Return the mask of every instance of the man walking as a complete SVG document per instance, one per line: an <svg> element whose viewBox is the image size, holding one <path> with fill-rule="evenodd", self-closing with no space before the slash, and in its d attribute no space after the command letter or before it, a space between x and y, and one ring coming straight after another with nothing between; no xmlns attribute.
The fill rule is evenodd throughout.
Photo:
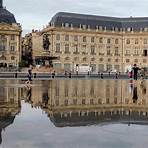
<svg viewBox="0 0 148 148"><path fill-rule="evenodd" d="M132 69L133 73L133 76L134 80L137 80L138 74L138 70L140 70L139 66L138 68L136 64L135 63Z"/></svg>

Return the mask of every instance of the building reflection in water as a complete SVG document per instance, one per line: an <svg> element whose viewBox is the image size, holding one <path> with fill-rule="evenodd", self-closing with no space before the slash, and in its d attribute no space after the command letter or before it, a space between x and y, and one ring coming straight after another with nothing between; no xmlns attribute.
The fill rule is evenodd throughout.
<svg viewBox="0 0 148 148"><path fill-rule="evenodd" d="M34 107L40 106L48 115L50 119L54 124L54 125L58 127L71 126L82 126L94 124L118 123L125 123L130 124L128 123L147 124L148 122L148 98L146 81L139 81L135 82L127 80L56 80L52 81L46 81L41 83L42 87L32 87L32 103Z"/></svg>
<svg viewBox="0 0 148 148"><path fill-rule="evenodd" d="M17 87L9 86L12 84L8 82L6 83L2 85L1 84L0 91L0 145L2 142L2 133L5 129L6 128L11 124L13 124L15 117L19 112L20 114L21 108L20 96L22 95L22 89Z"/></svg>
<svg viewBox="0 0 148 148"><path fill-rule="evenodd" d="M147 85L146 84L147 82L138 81L136 82L131 82L127 80L55 80L53 81L49 81L47 87L46 84L42 84L44 89L44 93L40 96L39 91L34 93L35 94L33 102L36 102L36 98L42 97L41 105L40 105L43 109L48 115L50 119L54 124L54 125L58 127L69 126L82 126L94 124L119 123L125 123L130 124L134 123L141 124L148 124L148 99L147 101L148 95L146 90ZM129 90L130 87L130 92Z"/></svg>

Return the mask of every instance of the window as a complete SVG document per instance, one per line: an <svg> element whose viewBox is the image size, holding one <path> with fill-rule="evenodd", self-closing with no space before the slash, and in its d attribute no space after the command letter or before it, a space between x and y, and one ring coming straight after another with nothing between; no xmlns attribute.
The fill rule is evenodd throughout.
<svg viewBox="0 0 148 148"><path fill-rule="evenodd" d="M147 49L144 49L143 52L143 56L147 56L148 52L147 54Z"/></svg>
<svg viewBox="0 0 148 148"><path fill-rule="evenodd" d="M82 99L82 105L85 105L86 102L85 99Z"/></svg>
<svg viewBox="0 0 148 148"><path fill-rule="evenodd" d="M98 104L102 104L102 99L98 99Z"/></svg>
<svg viewBox="0 0 148 148"><path fill-rule="evenodd" d="M126 59L126 63L129 63L130 61L130 59Z"/></svg>
<svg viewBox="0 0 148 148"><path fill-rule="evenodd" d="M56 46L56 52L59 53L60 53L60 43L57 43Z"/></svg>
<svg viewBox="0 0 148 148"><path fill-rule="evenodd" d="M78 54L78 45L74 45L74 54Z"/></svg>
<svg viewBox="0 0 148 148"><path fill-rule="evenodd" d="M78 36L75 35L74 37L74 41L78 41Z"/></svg>
<svg viewBox="0 0 148 148"><path fill-rule="evenodd" d="M138 44L138 39L135 39L135 44Z"/></svg>
<svg viewBox="0 0 148 148"><path fill-rule="evenodd" d="M111 55L111 51L109 50L107 50L107 55Z"/></svg>
<svg viewBox="0 0 148 148"><path fill-rule="evenodd" d="M143 63L147 63L147 60L145 59L143 59Z"/></svg>
<svg viewBox="0 0 148 148"><path fill-rule="evenodd" d="M95 46L91 46L91 54L95 54Z"/></svg>
<svg viewBox="0 0 148 148"><path fill-rule="evenodd" d="M114 65L114 70L115 68L118 72L120 70L120 66L118 65Z"/></svg>
<svg viewBox="0 0 148 148"><path fill-rule="evenodd" d="M130 54L130 50L126 50L125 53L128 57Z"/></svg>
<svg viewBox="0 0 148 148"><path fill-rule="evenodd" d="M126 44L130 44L130 39L127 39L126 42Z"/></svg>
<svg viewBox="0 0 148 148"><path fill-rule="evenodd" d="M65 27L69 27L69 24L67 23L65 23Z"/></svg>
<svg viewBox="0 0 148 148"><path fill-rule="evenodd" d="M134 51L134 55L138 55L138 49L135 49Z"/></svg>
<svg viewBox="0 0 148 148"><path fill-rule="evenodd" d="M10 47L10 51L15 51L15 46L16 48L15 44L11 44Z"/></svg>
<svg viewBox="0 0 148 148"><path fill-rule="evenodd" d="M69 35L65 35L65 41L69 41Z"/></svg>
<svg viewBox="0 0 148 148"><path fill-rule="evenodd" d="M111 62L111 60L112 59L108 58L108 62Z"/></svg>
<svg viewBox="0 0 148 148"><path fill-rule="evenodd" d="M13 56L11 56L11 60L15 60L15 57Z"/></svg>
<svg viewBox="0 0 148 148"><path fill-rule="evenodd" d="M110 44L111 43L111 39L107 39L107 43Z"/></svg>
<svg viewBox="0 0 148 148"><path fill-rule="evenodd" d="M118 62L119 60L120 59L115 59L115 62Z"/></svg>
<svg viewBox="0 0 148 148"><path fill-rule="evenodd" d="M86 42L86 36L83 37L83 42Z"/></svg>
<svg viewBox="0 0 148 148"><path fill-rule="evenodd" d="M15 40L15 35L11 35L11 40Z"/></svg>
<svg viewBox="0 0 148 148"><path fill-rule="evenodd" d="M56 40L60 40L60 34L57 34L56 36Z"/></svg>
<svg viewBox="0 0 148 148"><path fill-rule="evenodd" d="M112 65L109 64L105 66L107 66L107 69L105 70L110 71L112 69Z"/></svg>
<svg viewBox="0 0 148 148"><path fill-rule="evenodd" d="M115 56L118 56L119 54L119 52L118 47L115 47Z"/></svg>
<svg viewBox="0 0 148 148"><path fill-rule="evenodd" d="M115 44L118 44L119 42L119 40L117 39L115 39Z"/></svg>
<svg viewBox="0 0 148 148"><path fill-rule="evenodd" d="M99 72L103 72L104 70L104 65L103 64L99 64L98 66Z"/></svg>
<svg viewBox="0 0 148 148"><path fill-rule="evenodd" d="M65 47L65 53L69 53L69 44L66 44Z"/></svg>
<svg viewBox="0 0 148 148"><path fill-rule="evenodd" d="M91 42L94 43L95 41L95 37L91 37Z"/></svg>
<svg viewBox="0 0 148 148"><path fill-rule="evenodd" d="M144 44L147 44L147 39L144 39Z"/></svg>
<svg viewBox="0 0 148 148"><path fill-rule="evenodd" d="M103 37L99 38L99 43L103 43L103 38L101 38Z"/></svg>
<svg viewBox="0 0 148 148"><path fill-rule="evenodd" d="M138 63L138 59L135 59L134 62L137 63Z"/></svg>
<svg viewBox="0 0 148 148"><path fill-rule="evenodd" d="M100 60L101 63L103 60L103 58L98 59Z"/></svg>
<svg viewBox="0 0 148 148"><path fill-rule="evenodd" d="M3 35L1 35L0 38L0 51L5 51L7 47L7 38Z"/></svg>
<svg viewBox="0 0 148 148"><path fill-rule="evenodd" d="M77 105L77 99L74 99L73 101L73 105Z"/></svg>

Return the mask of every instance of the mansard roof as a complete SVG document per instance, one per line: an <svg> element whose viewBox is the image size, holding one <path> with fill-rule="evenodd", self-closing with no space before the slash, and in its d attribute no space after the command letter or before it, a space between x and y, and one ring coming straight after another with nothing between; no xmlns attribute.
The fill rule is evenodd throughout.
<svg viewBox="0 0 148 148"><path fill-rule="evenodd" d="M100 26L107 29L107 30L111 30L114 28L123 29L123 28L127 29L130 28L133 30L138 31L145 28L148 28L148 17L131 17L125 18L113 17L103 16L89 15L81 14L71 13L63 12L59 12L52 18L50 23L52 23L57 27L61 27L63 23L64 24L68 24L71 25L71 23L74 28L79 28L81 24L82 25L85 25L90 27L90 29L96 29L97 25L98 27Z"/></svg>
<svg viewBox="0 0 148 148"><path fill-rule="evenodd" d="M4 8L0 8L0 23L8 23L9 24L16 23L16 21L14 15Z"/></svg>

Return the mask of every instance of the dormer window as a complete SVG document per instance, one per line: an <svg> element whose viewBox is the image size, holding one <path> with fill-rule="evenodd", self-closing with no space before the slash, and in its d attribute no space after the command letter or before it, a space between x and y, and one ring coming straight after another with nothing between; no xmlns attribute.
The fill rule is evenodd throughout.
<svg viewBox="0 0 148 148"><path fill-rule="evenodd" d="M99 30L102 30L104 28L101 26L99 26Z"/></svg>
<svg viewBox="0 0 148 148"><path fill-rule="evenodd" d="M67 27L68 29L69 25L68 23L67 23L65 23L65 27Z"/></svg>
<svg viewBox="0 0 148 148"><path fill-rule="evenodd" d="M81 26L84 28L82 29L86 29L87 28L86 25Z"/></svg>
<svg viewBox="0 0 148 148"><path fill-rule="evenodd" d="M130 32L132 30L129 26L129 28L127 28L127 31Z"/></svg>

